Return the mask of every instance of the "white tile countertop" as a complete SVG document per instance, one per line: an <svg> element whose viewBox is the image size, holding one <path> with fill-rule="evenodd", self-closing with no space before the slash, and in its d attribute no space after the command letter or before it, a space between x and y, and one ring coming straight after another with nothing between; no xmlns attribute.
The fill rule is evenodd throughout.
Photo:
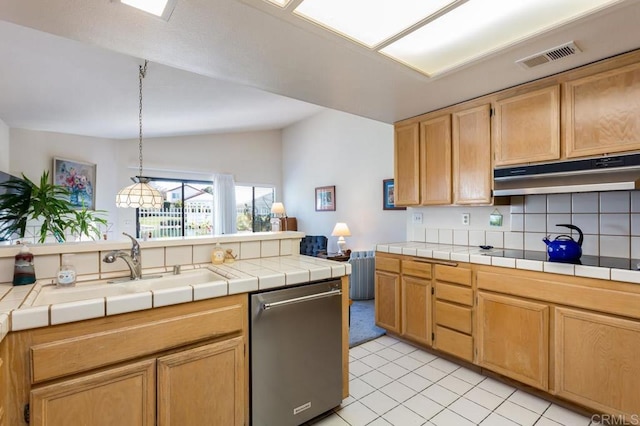
<svg viewBox="0 0 640 426"><path fill-rule="evenodd" d="M582 277L619 281L640 284L640 272L634 268L621 268L552 262L545 260L536 260L513 257L506 257L500 254L504 251L499 249L484 250L477 246L467 246L417 242L399 242L393 243L378 244L376 248L378 252L397 254L436 259L471 263L544 272ZM541 259L546 259L546 252L536 252L534 257ZM630 260L626 260L626 264L635 264Z"/></svg>
<svg viewBox="0 0 640 426"><path fill-rule="evenodd" d="M52 280L40 280L31 285L15 286L8 284L0 284L0 341L10 332L101 317L229 295L310 282L324 279L340 277L351 274L351 264L301 255L287 255L236 261L219 265L207 264L199 264L182 267L186 275L191 270L206 268L225 278L210 282L122 294L54 304L37 306L32 305L43 287L55 285ZM74 289L91 284L79 282ZM106 288L112 284L102 284ZM66 289L55 289L62 292Z"/></svg>

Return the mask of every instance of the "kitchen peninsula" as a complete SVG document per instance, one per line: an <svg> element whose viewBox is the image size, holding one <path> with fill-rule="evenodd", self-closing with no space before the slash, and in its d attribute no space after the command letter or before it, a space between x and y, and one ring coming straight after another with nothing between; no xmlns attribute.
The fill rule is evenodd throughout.
<svg viewBox="0 0 640 426"><path fill-rule="evenodd" d="M574 408L593 413L605 413L630 418L640 412L640 396L636 390L640 369L640 362L636 355L640 348L640 273L629 260L625 267L615 266L610 267L548 262L544 252L536 259L505 255L506 250L419 242L378 244L376 256L376 324L390 332L414 343L453 357L523 387L534 388L538 394L572 404Z"/></svg>
<svg viewBox="0 0 640 426"><path fill-rule="evenodd" d="M351 265L298 255L301 232L282 232L140 242L142 250L143 274L163 274L163 278L147 281L155 283L145 289L145 280L115 284L95 284L130 274L126 264L120 261L109 264L99 261L107 251L128 249L129 241L33 246L38 283L19 287L0 283L0 321L2 332L0 343L0 425L26 424L25 416L30 417L30 424L69 424L70 419L84 419L90 424L112 424L117 421L129 424L151 425L159 421L175 424L247 424L249 412L248 383L248 292L335 278L341 279L343 289L347 284ZM52 284L62 254L73 253L79 281L74 289L56 289ZM348 395L348 292L342 291L342 338L343 396ZM239 256L235 262L216 265L210 263L211 251L217 242ZM44 293L83 292L87 287L90 297L61 302L44 298ZM12 265L17 246L0 248L2 282L8 282L6 265ZM110 293L116 285L132 291ZM173 275L174 265L180 265L180 275ZM96 293L96 288L105 288L104 296Z"/></svg>

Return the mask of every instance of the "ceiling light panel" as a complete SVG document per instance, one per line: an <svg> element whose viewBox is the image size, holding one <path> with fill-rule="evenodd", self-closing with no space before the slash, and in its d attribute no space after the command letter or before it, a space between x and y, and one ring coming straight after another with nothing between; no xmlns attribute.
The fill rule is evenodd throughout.
<svg viewBox="0 0 640 426"><path fill-rule="evenodd" d="M619 0L470 0L384 48L380 52L428 75L434 75L463 64L538 33L548 30L564 23L618 2Z"/></svg>
<svg viewBox="0 0 640 426"><path fill-rule="evenodd" d="M287 6L290 1L291 0L268 0L269 2L284 8L285 7Z"/></svg>
<svg viewBox="0 0 640 426"><path fill-rule="evenodd" d="M177 0L112 0L112 1L121 3L143 11L168 21L175 7Z"/></svg>
<svg viewBox="0 0 640 426"><path fill-rule="evenodd" d="M375 0L304 0L294 11L297 15L307 18L313 22L370 47L375 46L439 11L456 0Z"/></svg>

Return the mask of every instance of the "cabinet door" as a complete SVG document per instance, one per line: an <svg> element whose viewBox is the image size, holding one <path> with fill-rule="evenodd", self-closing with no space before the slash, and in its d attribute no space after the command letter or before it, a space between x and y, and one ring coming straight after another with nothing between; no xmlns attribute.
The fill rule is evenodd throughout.
<svg viewBox="0 0 640 426"><path fill-rule="evenodd" d="M560 90L558 85L525 93L500 100L495 103L494 134L495 165L521 164L549 160L556 160L560 158Z"/></svg>
<svg viewBox="0 0 640 426"><path fill-rule="evenodd" d="M555 308L555 385L557 394L567 399L598 410L603 413L624 414L640 414L640 395L638 381L640 374L640 322L583 311L565 308Z"/></svg>
<svg viewBox="0 0 640 426"><path fill-rule="evenodd" d="M400 333L400 283L399 274L395 274L386 272L376 271L375 278L375 320L377 325L390 331Z"/></svg>
<svg viewBox="0 0 640 426"><path fill-rule="evenodd" d="M453 143L453 176L454 204L489 204L491 200L492 177L491 156L490 113L490 105L488 104L453 113L452 125Z"/></svg>
<svg viewBox="0 0 640 426"><path fill-rule="evenodd" d="M432 321L431 308L431 284L430 280L405 276L402 279L402 291L401 289L402 301L401 305L402 313L402 335L425 345L431 346Z"/></svg>
<svg viewBox="0 0 640 426"><path fill-rule="evenodd" d="M93 426L134 425L155 426L156 395L155 390L155 359L135 363L122 367L115 368L46 386L37 388L31 391L31 425L62 426L74 425Z"/></svg>
<svg viewBox="0 0 640 426"><path fill-rule="evenodd" d="M479 365L524 383L544 390L548 390L548 381L549 309L547 305L507 296L478 292L477 321L477 341L478 361Z"/></svg>
<svg viewBox="0 0 640 426"><path fill-rule="evenodd" d="M245 380L244 337L238 337L172 354L158 359L158 426L209 425L244 425L244 386Z"/></svg>
<svg viewBox="0 0 640 426"><path fill-rule="evenodd" d="M394 152L394 179L395 205L399 206L406 205L418 205L420 201L419 183L420 185L419 128L418 123L407 125L395 127Z"/></svg>
<svg viewBox="0 0 640 426"><path fill-rule="evenodd" d="M565 141L567 158L636 150L640 149L640 63L630 65L564 83L564 103L566 110Z"/></svg>
<svg viewBox="0 0 640 426"><path fill-rule="evenodd" d="M420 123L420 156L421 171L420 175L421 205L451 204L452 200L451 143L451 116L447 115L429 120Z"/></svg>

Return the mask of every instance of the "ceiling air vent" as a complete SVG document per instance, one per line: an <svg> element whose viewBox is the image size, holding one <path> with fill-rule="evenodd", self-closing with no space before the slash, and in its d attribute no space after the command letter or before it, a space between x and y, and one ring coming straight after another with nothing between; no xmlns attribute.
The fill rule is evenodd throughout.
<svg viewBox="0 0 640 426"><path fill-rule="evenodd" d="M581 51L573 41L571 41L562 45L530 56L516 61L521 66L528 69L543 64L561 59L565 57L577 54Z"/></svg>

